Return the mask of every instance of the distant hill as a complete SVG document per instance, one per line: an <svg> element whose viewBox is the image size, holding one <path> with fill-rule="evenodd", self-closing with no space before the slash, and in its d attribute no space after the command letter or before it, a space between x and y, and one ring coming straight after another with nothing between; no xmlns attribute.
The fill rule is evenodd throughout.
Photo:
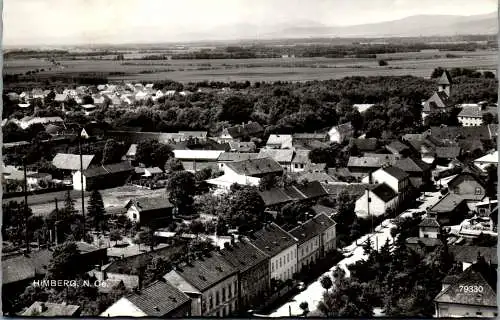
<svg viewBox="0 0 500 320"><path fill-rule="evenodd" d="M282 25L272 25L266 26L246 24L216 28L205 34L200 34L196 36L206 39L241 39L258 38L262 39L279 38L324 37L404 37L427 36L446 36L480 34L496 34L498 29L497 13L468 16L444 15L416 15L397 20L377 23L348 26L328 26L308 21L299 21Z"/></svg>

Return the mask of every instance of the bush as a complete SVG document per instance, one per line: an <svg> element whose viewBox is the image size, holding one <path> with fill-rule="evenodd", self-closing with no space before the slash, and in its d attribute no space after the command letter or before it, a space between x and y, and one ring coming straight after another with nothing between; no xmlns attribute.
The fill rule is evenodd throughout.
<svg viewBox="0 0 500 320"><path fill-rule="evenodd" d="M379 66L387 66L388 64L388 62L384 60L379 60L378 62Z"/></svg>

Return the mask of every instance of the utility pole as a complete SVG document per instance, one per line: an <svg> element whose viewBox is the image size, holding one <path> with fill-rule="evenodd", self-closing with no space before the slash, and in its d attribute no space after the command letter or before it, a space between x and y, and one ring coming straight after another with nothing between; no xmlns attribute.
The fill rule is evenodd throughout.
<svg viewBox="0 0 500 320"><path fill-rule="evenodd" d="M30 251L29 239L28 232L28 197L27 178L26 159L24 156L23 161L24 182L24 204L25 230L25 234L26 250L28 254Z"/></svg>
<svg viewBox="0 0 500 320"><path fill-rule="evenodd" d="M83 225L83 240L85 240L86 221L85 216L84 192L85 187L84 189L83 170L83 160L81 142L81 133L83 128L80 128L79 132L78 133L79 151L80 163L80 172L81 192L81 203L82 207Z"/></svg>

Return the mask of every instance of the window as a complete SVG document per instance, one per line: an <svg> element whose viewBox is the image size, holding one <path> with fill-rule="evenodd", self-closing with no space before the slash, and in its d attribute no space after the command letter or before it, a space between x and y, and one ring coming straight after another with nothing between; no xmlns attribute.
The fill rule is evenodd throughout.
<svg viewBox="0 0 500 320"><path fill-rule="evenodd" d="M280 257L280 269L282 266L282 259Z"/></svg>
<svg viewBox="0 0 500 320"><path fill-rule="evenodd" d="M429 237L428 234L424 234L424 238L428 238Z"/></svg>
<svg viewBox="0 0 500 320"><path fill-rule="evenodd" d="M303 170L304 167L304 164L300 164L300 166Z"/></svg>
<svg viewBox="0 0 500 320"><path fill-rule="evenodd" d="M476 312L476 315L482 315L482 312Z"/></svg>
<svg viewBox="0 0 500 320"><path fill-rule="evenodd" d="M134 220L137 219L137 214L135 213L133 213L133 218Z"/></svg>
<svg viewBox="0 0 500 320"><path fill-rule="evenodd" d="M271 271L274 272L274 262L272 262L271 267Z"/></svg>
<svg viewBox="0 0 500 320"><path fill-rule="evenodd" d="M209 309L212 309L213 307L213 297L211 294L209 297Z"/></svg>
<svg viewBox="0 0 500 320"><path fill-rule="evenodd" d="M476 187L475 192L476 195L481 195L482 193L482 189L480 187Z"/></svg>
<svg viewBox="0 0 500 320"><path fill-rule="evenodd" d="M220 303L220 298L218 290L216 293L216 297L215 301L216 300L215 304L217 307Z"/></svg>
<svg viewBox="0 0 500 320"><path fill-rule="evenodd" d="M302 248L301 250L301 254L303 257L304 253L304 248Z"/></svg>
<svg viewBox="0 0 500 320"><path fill-rule="evenodd" d="M287 263L291 262L290 261L290 253L288 253L287 256Z"/></svg>
<svg viewBox="0 0 500 320"><path fill-rule="evenodd" d="M299 167L298 164L296 164L293 166L297 169Z"/></svg>
<svg viewBox="0 0 500 320"><path fill-rule="evenodd" d="M230 283L228 286L228 298L229 300L232 296L232 288Z"/></svg>
<svg viewBox="0 0 500 320"><path fill-rule="evenodd" d="M222 288L222 301L225 301L226 299L226 289L224 288Z"/></svg>

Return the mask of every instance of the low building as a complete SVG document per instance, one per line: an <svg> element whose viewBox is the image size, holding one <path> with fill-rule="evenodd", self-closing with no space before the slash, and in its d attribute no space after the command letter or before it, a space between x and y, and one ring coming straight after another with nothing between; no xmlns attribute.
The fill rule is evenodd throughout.
<svg viewBox="0 0 500 320"><path fill-rule="evenodd" d="M311 164L309 157L310 150L295 150L293 158L291 164L291 172L303 172L308 165Z"/></svg>
<svg viewBox="0 0 500 320"><path fill-rule="evenodd" d="M462 106L462 110L460 112L457 117L459 122L465 127L472 126L481 126L483 123L483 114L480 106L478 105L474 105L476 106Z"/></svg>
<svg viewBox="0 0 500 320"><path fill-rule="evenodd" d="M96 189L99 190L121 186L125 184L134 172L134 168L128 161L117 163L92 167L83 171L83 185L81 179L82 174L80 170L73 173L73 186L74 190L84 190L88 191Z"/></svg>
<svg viewBox="0 0 500 320"><path fill-rule="evenodd" d="M426 163L420 159L411 157L407 157L398 160L392 164L396 167L402 170L408 174L411 185L417 189L423 186L432 184L431 176L432 174L431 170L431 166Z"/></svg>
<svg viewBox="0 0 500 320"><path fill-rule="evenodd" d="M99 315L103 317L188 317L191 315L191 299L184 293L169 283L164 280L159 280L145 288L137 291L122 298L115 302L103 312Z"/></svg>
<svg viewBox="0 0 500 320"><path fill-rule="evenodd" d="M223 129L221 134L219 137L219 142L242 141L247 140L247 142L250 138L257 137L255 138L261 137L264 132L263 127L259 123L255 122L248 122L248 123L227 128Z"/></svg>
<svg viewBox="0 0 500 320"><path fill-rule="evenodd" d="M126 214L129 220L142 225L146 225L151 223L155 223L155 226L167 225L172 222L173 206L166 197L143 197L129 200L125 206L127 210Z"/></svg>
<svg viewBox="0 0 500 320"><path fill-rule="evenodd" d="M69 171L73 172L78 171L82 168L84 170L88 170L89 166L96 163L94 155L82 155L82 163L80 163L80 155L74 154L67 154L59 153L52 159L52 164L58 169Z"/></svg>
<svg viewBox="0 0 500 320"><path fill-rule="evenodd" d="M481 157L474 160L474 165L483 171L486 171L487 166L493 165L498 166L498 150L493 152L485 155Z"/></svg>
<svg viewBox="0 0 500 320"><path fill-rule="evenodd" d="M259 153L252 153L232 152L224 152L219 155L217 161L219 168L219 169L223 170L226 163L232 162L243 161L252 159L256 159L260 157Z"/></svg>
<svg viewBox="0 0 500 320"><path fill-rule="evenodd" d="M231 152L247 153L251 153L256 152L257 148L254 142L243 142L235 141L231 141L229 142L228 142L230 149Z"/></svg>
<svg viewBox="0 0 500 320"><path fill-rule="evenodd" d="M330 142L342 143L347 140L348 140L353 137L354 131L354 130L350 122L346 123L335 126L329 130L328 135L329 133Z"/></svg>
<svg viewBox="0 0 500 320"><path fill-rule="evenodd" d="M271 134L267 140L265 148L270 149L292 149L293 147L293 139L292 135L286 134Z"/></svg>
<svg viewBox="0 0 500 320"><path fill-rule="evenodd" d="M222 150L173 150L175 158L182 162L186 171L196 172L206 166L215 167L217 166L217 160L224 151Z"/></svg>
<svg viewBox="0 0 500 320"><path fill-rule="evenodd" d="M20 314L20 316L27 317L76 317L80 316L81 312L81 307L77 305L69 305L65 303L56 303L44 302L36 301L26 310Z"/></svg>
<svg viewBox="0 0 500 320"><path fill-rule="evenodd" d="M477 177L472 171L466 168L463 172L457 175L451 180L448 182L448 186L449 192L461 197L469 202L476 202L480 201L485 198L486 194L486 185L482 178Z"/></svg>
<svg viewBox="0 0 500 320"><path fill-rule="evenodd" d="M263 300L269 295L270 289L270 281L269 256L257 248L247 239L242 238L238 241L232 243L220 251L222 257L227 261L235 268L239 271L239 285L238 292L239 300L237 305L240 311L244 311L250 309L255 309L262 305Z"/></svg>
<svg viewBox="0 0 500 320"><path fill-rule="evenodd" d="M428 212L435 215L440 225L447 225L445 226L454 225L460 223L464 219L468 209L465 199L459 195L452 193L448 193L439 200L438 202L428 209Z"/></svg>
<svg viewBox="0 0 500 320"><path fill-rule="evenodd" d="M395 210L397 205L398 195L391 187L384 183L378 185L370 190L370 188L366 189L364 194L356 201L355 206L355 212L358 217L363 218L368 218L372 216L379 216L384 214L390 209Z"/></svg>
<svg viewBox="0 0 500 320"><path fill-rule="evenodd" d="M293 150L285 149L261 149L259 155L260 158L265 158L267 157L272 159L280 164L285 172L291 172L292 170L292 160L294 157L294 152Z"/></svg>
<svg viewBox="0 0 500 320"><path fill-rule="evenodd" d="M175 267L175 269L164 275L164 278L175 287L186 294L192 299L191 310L191 316L213 316L222 317L231 315L237 312L238 288L238 271L217 252L213 252L206 256L201 256L197 259L189 262L185 265Z"/></svg>

